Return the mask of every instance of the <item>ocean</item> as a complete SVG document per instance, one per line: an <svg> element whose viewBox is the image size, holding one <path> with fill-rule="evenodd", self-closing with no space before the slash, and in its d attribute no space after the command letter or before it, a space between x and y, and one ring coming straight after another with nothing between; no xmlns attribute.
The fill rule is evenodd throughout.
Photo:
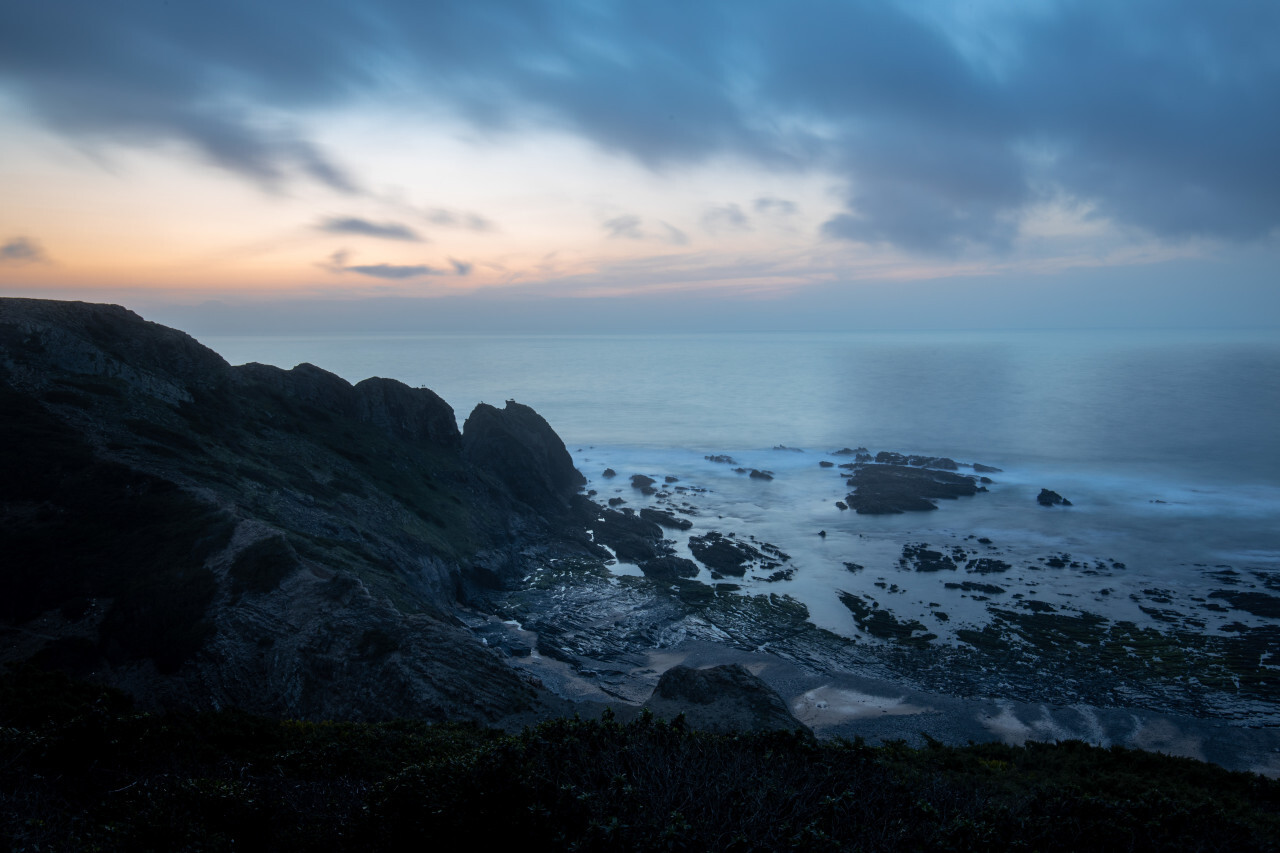
<svg viewBox="0 0 1280 853"><path fill-rule="evenodd" d="M781 333L516 335L457 334L299 337L206 337L203 341L234 364L256 361L288 368L307 361L353 382L379 375L430 388L452 405L461 424L476 403L515 400L537 409L562 437L599 501L620 497L629 506L659 505L687 514L694 528L671 535L680 554L689 557L688 538L714 530L769 543L788 554L789 577L771 580L761 571L740 580L746 590L785 593L805 603L815 624L845 636L869 638L838 593L856 593L902 620L914 620L945 644L989 621L991 607L1035 600L1052 610L1212 635L1280 622L1280 456L1280 336L1207 332L1050 332L992 333ZM885 516L858 515L835 506L850 490L832 452L846 447L937 456L999 468L985 494L940 502L937 511ZM989 554L1010 566L997 577L911 570L903 547L923 545L947 553ZM646 497L629 485L635 472L671 483L659 496ZM1043 487L1070 499L1071 507L1042 507L1034 500ZM773 480L749 477L738 469L768 470ZM731 455L733 465L709 461L712 455ZM965 579L1001 590L965 588Z"/></svg>

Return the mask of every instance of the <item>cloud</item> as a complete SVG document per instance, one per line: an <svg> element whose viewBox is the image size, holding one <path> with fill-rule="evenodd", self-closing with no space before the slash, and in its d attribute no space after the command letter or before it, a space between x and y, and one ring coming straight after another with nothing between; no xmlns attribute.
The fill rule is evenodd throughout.
<svg viewBox="0 0 1280 853"><path fill-rule="evenodd" d="M471 272L473 264L449 258L450 268L442 268L424 264L401 265L385 263L369 264L349 264L351 253L346 250L340 250L333 253L326 261L319 264L321 268L336 274L350 273L387 280L402 280L415 278L452 275L465 276Z"/></svg>
<svg viewBox="0 0 1280 853"><path fill-rule="evenodd" d="M706 212L702 219L703 228L713 234L729 231L744 231L752 229L749 218L744 214L739 205L735 203L714 208Z"/></svg>
<svg viewBox="0 0 1280 853"><path fill-rule="evenodd" d="M631 214L626 214L607 220L603 224L610 238L644 239L645 235L641 228L641 220L638 216Z"/></svg>
<svg viewBox="0 0 1280 853"><path fill-rule="evenodd" d="M1257 240L1280 228L1280 110L1274 109L1280 74L1274 46L1280 31L1280 5L1262 2L1210 4L1187 0L1063 0L1032 4L913 3L882 0L750 0L585 4L540 0L371 0L367 3L168 4L63 0L57 3L9 3L0 14L0 85L54 130L86 143L143 146L178 140L212 163L275 191L299 179L356 193L361 185L305 133L306 118L410 93L427 116L445 112L495 137L543 129L573 133L604 149L656 168L734 158L774 169L823 170L842 182L844 208L823 226L828 237L934 252L1003 248L1017 235L1019 218L1047 197L1067 198L1112 221L1167 239ZM432 224L483 230L484 219L428 210ZM640 227L615 220L612 235L634 237Z"/></svg>
<svg viewBox="0 0 1280 853"><path fill-rule="evenodd" d="M319 230L334 234L347 234L393 240L415 242L426 242L417 232L405 225L393 222L376 223L361 218L351 217L331 217L324 220L316 226Z"/></svg>
<svg viewBox="0 0 1280 853"><path fill-rule="evenodd" d="M383 263L371 265L355 265L344 267L344 270L375 278L398 280L428 276L436 276L449 274L447 270L424 265L395 265Z"/></svg>
<svg viewBox="0 0 1280 853"><path fill-rule="evenodd" d="M795 215L798 211L798 207L793 201L771 197L759 197L753 203L753 208L758 214L783 218Z"/></svg>
<svg viewBox="0 0 1280 853"><path fill-rule="evenodd" d="M465 211L456 211L440 208L428 209L424 214L426 219L433 224L444 227L452 227L481 232L490 231L494 229L493 223L484 217L474 213Z"/></svg>
<svg viewBox="0 0 1280 853"><path fill-rule="evenodd" d="M40 245L26 237L17 236L0 245L0 264L8 264L19 265L33 263L47 263L48 259Z"/></svg>
<svg viewBox="0 0 1280 853"><path fill-rule="evenodd" d="M688 235L680 229L664 221L657 222L657 232L646 230L640 217L633 214L624 214L605 221L603 225L609 237L636 240L656 241L675 246L683 246L689 243Z"/></svg>
<svg viewBox="0 0 1280 853"><path fill-rule="evenodd" d="M665 222L660 222L663 232L661 239L668 244L682 246L689 244L689 239L686 233L680 229Z"/></svg>

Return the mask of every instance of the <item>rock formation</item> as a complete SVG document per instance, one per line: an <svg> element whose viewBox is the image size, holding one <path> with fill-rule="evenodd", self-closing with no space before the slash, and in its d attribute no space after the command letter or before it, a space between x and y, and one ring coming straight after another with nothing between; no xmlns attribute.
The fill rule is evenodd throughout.
<svg viewBox="0 0 1280 853"><path fill-rule="evenodd" d="M663 673L652 695L644 706L658 716L671 720L682 713L687 724L693 728L716 732L808 729L794 717L780 696L759 678L739 664L729 664L700 669L683 666L675 666Z"/></svg>
<svg viewBox="0 0 1280 853"><path fill-rule="evenodd" d="M1037 497L1037 501L1040 505L1048 507L1057 505L1066 506L1072 506L1071 502L1056 492L1048 489L1042 488Z"/></svg>
<svg viewBox="0 0 1280 853"><path fill-rule="evenodd" d="M0 611L0 662L31 660L125 688L146 707L223 707L316 719L459 718L494 720L535 706L546 697L460 624L453 612L470 586L500 583L539 555L596 555L581 526L581 477L552 427L526 405L478 406L460 433L452 408L432 392L378 377L353 385L311 364L287 370L256 364L235 367L182 332L151 323L118 306L0 298L0 566L7 590Z"/></svg>

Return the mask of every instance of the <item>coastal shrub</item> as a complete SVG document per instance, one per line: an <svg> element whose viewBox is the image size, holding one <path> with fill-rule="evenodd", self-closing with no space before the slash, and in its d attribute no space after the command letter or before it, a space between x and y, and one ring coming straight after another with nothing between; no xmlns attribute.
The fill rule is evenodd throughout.
<svg viewBox="0 0 1280 853"><path fill-rule="evenodd" d="M310 722L274 720L231 710L213 713L137 714L123 694L26 667L0 675L0 845L14 849L393 850L444 847L586 850L1272 850L1280 848L1280 782L1187 759L1073 742L1015 747L994 743L955 748L930 739L918 750L899 740L874 747L860 740L821 742L798 732L712 735L642 715L634 721L555 719L513 735L469 724Z"/></svg>

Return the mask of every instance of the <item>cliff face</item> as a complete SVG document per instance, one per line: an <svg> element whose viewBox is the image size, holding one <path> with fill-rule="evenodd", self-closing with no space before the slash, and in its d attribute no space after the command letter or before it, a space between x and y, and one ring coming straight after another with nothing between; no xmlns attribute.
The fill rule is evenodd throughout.
<svg viewBox="0 0 1280 853"><path fill-rule="evenodd" d="M310 364L287 370L261 365L234 367L184 333L151 323L118 306L0 298L0 507L0 575L10 592L0 606L0 661L34 660L122 686L152 705L235 706L309 718L464 717L495 719L538 702L538 694L452 616L460 589L496 580L493 569L520 554L584 552L588 547L575 520L575 494L582 481L557 435L533 410L510 402L504 411L481 405L459 433L453 410L434 393L386 379L368 379L355 385Z"/></svg>

